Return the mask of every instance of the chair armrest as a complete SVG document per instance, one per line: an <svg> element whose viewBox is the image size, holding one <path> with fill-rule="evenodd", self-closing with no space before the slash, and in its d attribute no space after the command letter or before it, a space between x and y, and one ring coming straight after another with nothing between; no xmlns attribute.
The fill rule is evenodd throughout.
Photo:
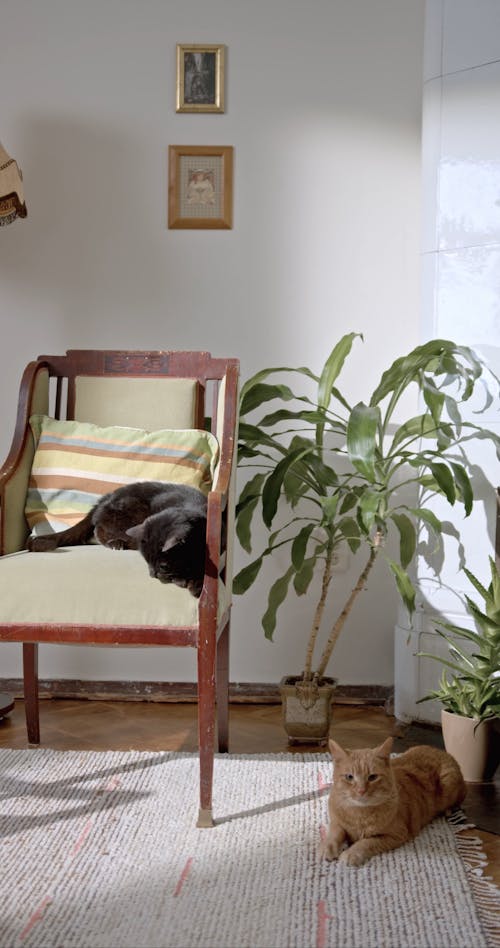
<svg viewBox="0 0 500 948"><path fill-rule="evenodd" d="M20 387L16 423L10 450L5 461L0 469L0 555L23 550L28 532L28 528L24 514L25 500L34 452L34 446L29 423L31 413L48 413L48 372L46 366L37 362L31 362L24 371Z"/></svg>
<svg viewBox="0 0 500 948"><path fill-rule="evenodd" d="M207 498L207 551L204 584L200 600L200 610L211 602L216 604L217 600L219 579L223 579L230 597L232 581L232 563L235 503L236 456L238 417L238 366L229 366L223 381L221 390L217 431L220 449L220 455L215 482Z"/></svg>

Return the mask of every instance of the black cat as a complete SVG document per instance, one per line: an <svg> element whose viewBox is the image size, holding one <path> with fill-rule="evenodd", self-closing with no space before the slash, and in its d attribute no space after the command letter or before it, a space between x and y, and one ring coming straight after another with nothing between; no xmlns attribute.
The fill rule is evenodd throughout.
<svg viewBox="0 0 500 948"><path fill-rule="evenodd" d="M61 547L88 543L94 536L103 545L113 549L138 549L148 564L150 575L164 583L172 582L182 587L187 587L194 596L199 596L202 588L205 566L207 500L201 492L190 486L148 481L126 485L102 497L79 523L63 531L29 539L27 549L34 552L44 552Z"/></svg>

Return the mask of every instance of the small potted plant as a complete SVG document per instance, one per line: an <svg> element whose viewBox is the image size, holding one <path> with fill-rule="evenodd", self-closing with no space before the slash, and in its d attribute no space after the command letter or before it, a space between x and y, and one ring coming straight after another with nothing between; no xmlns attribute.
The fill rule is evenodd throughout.
<svg viewBox="0 0 500 948"><path fill-rule="evenodd" d="M242 474L249 467L258 471L241 487L236 514L237 535L244 550L251 555L254 514L260 513L268 538L257 557L239 571L234 580L234 592L241 595L254 583L266 559L279 549L289 551L289 566L271 586L262 622L266 637L273 639L279 608L291 591L301 597L308 593L317 570L320 575L320 591L311 607L311 624L305 631L304 667L297 675L285 675L281 683L285 727L290 741L323 743L328 737L332 693L337 680L325 676L335 645L378 557L384 557L410 614L414 610L415 591L407 571L416 552L418 532L422 527L440 544L443 525L427 502L431 495L440 494L451 504L462 503L467 516L472 509L473 495L462 445L474 436L499 438L460 417L460 406L471 397L484 370L473 351L446 340L432 340L392 363L369 399L351 406L338 387L339 374L358 334L350 333L341 338L327 358L319 376L306 367L280 367L264 369L245 382L240 397L238 461ZM345 543L354 554L366 550L355 586L332 618L330 607L335 557ZM393 420L410 388L416 389L423 405L420 413L399 424ZM386 537L393 530L399 539L397 560L386 553ZM282 374L301 381L300 390L281 383Z"/></svg>
<svg viewBox="0 0 500 948"><path fill-rule="evenodd" d="M465 596L467 609L476 627L470 629L440 620L436 624L436 631L447 646L447 658L423 651L417 654L440 662L444 666L438 688L419 700L437 699L442 705L441 717L443 738L446 750L458 761L467 782L480 782L490 780L496 771L500 757L500 575L494 560L489 557L491 581L486 589L466 566L464 572L485 603L481 609L469 596Z"/></svg>

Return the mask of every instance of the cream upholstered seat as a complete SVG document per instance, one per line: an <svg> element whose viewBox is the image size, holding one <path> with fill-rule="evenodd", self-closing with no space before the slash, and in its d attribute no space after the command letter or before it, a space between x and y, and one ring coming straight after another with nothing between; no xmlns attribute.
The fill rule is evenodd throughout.
<svg viewBox="0 0 500 948"><path fill-rule="evenodd" d="M100 645L185 646L197 648L200 772L200 809L198 825L212 824L212 787L216 707L219 751L228 750L228 667L237 403L238 360L212 358L208 353L71 350L64 356L41 356L26 368L21 384L17 423L11 451L0 473L0 641L23 642L24 682L29 742L39 743L37 652L39 642ZM27 553L28 519L55 502L55 519L61 515L61 496L81 502L75 483L106 494L110 480L161 479L190 483L197 475L208 499L205 581L199 601L187 589L150 579L145 561L137 551L113 551L96 544L61 548L47 553ZM144 471L138 448L123 444L127 432L137 443L136 428L153 435L154 448L145 457ZM111 440L112 474L107 471L100 444L89 441L88 429ZM61 431L61 443L44 445L33 436L42 418L56 442ZM163 478L163 451L166 443L171 456ZM38 505L34 515L27 500L33 491ZM217 457L205 457L215 441ZM43 446L45 453L37 468L35 461ZM115 440L119 442L117 458L113 452ZM154 477L147 477L154 459ZM69 491L65 491L64 477L69 477ZM68 434L66 420L75 421ZM81 473L88 463L91 473ZM49 468L55 456L57 467Z"/></svg>

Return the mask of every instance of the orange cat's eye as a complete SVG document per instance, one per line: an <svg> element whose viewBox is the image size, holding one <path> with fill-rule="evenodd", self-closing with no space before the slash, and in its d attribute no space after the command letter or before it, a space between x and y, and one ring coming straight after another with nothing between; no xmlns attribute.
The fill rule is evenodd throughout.
<svg viewBox="0 0 500 948"><path fill-rule="evenodd" d="M368 777L368 781L371 782L372 782L378 779L378 774L370 774Z"/></svg>
<svg viewBox="0 0 500 948"><path fill-rule="evenodd" d="M353 774L348 773L343 775L345 780L346 779L349 783L350 782L355 778L353 778Z"/></svg>

